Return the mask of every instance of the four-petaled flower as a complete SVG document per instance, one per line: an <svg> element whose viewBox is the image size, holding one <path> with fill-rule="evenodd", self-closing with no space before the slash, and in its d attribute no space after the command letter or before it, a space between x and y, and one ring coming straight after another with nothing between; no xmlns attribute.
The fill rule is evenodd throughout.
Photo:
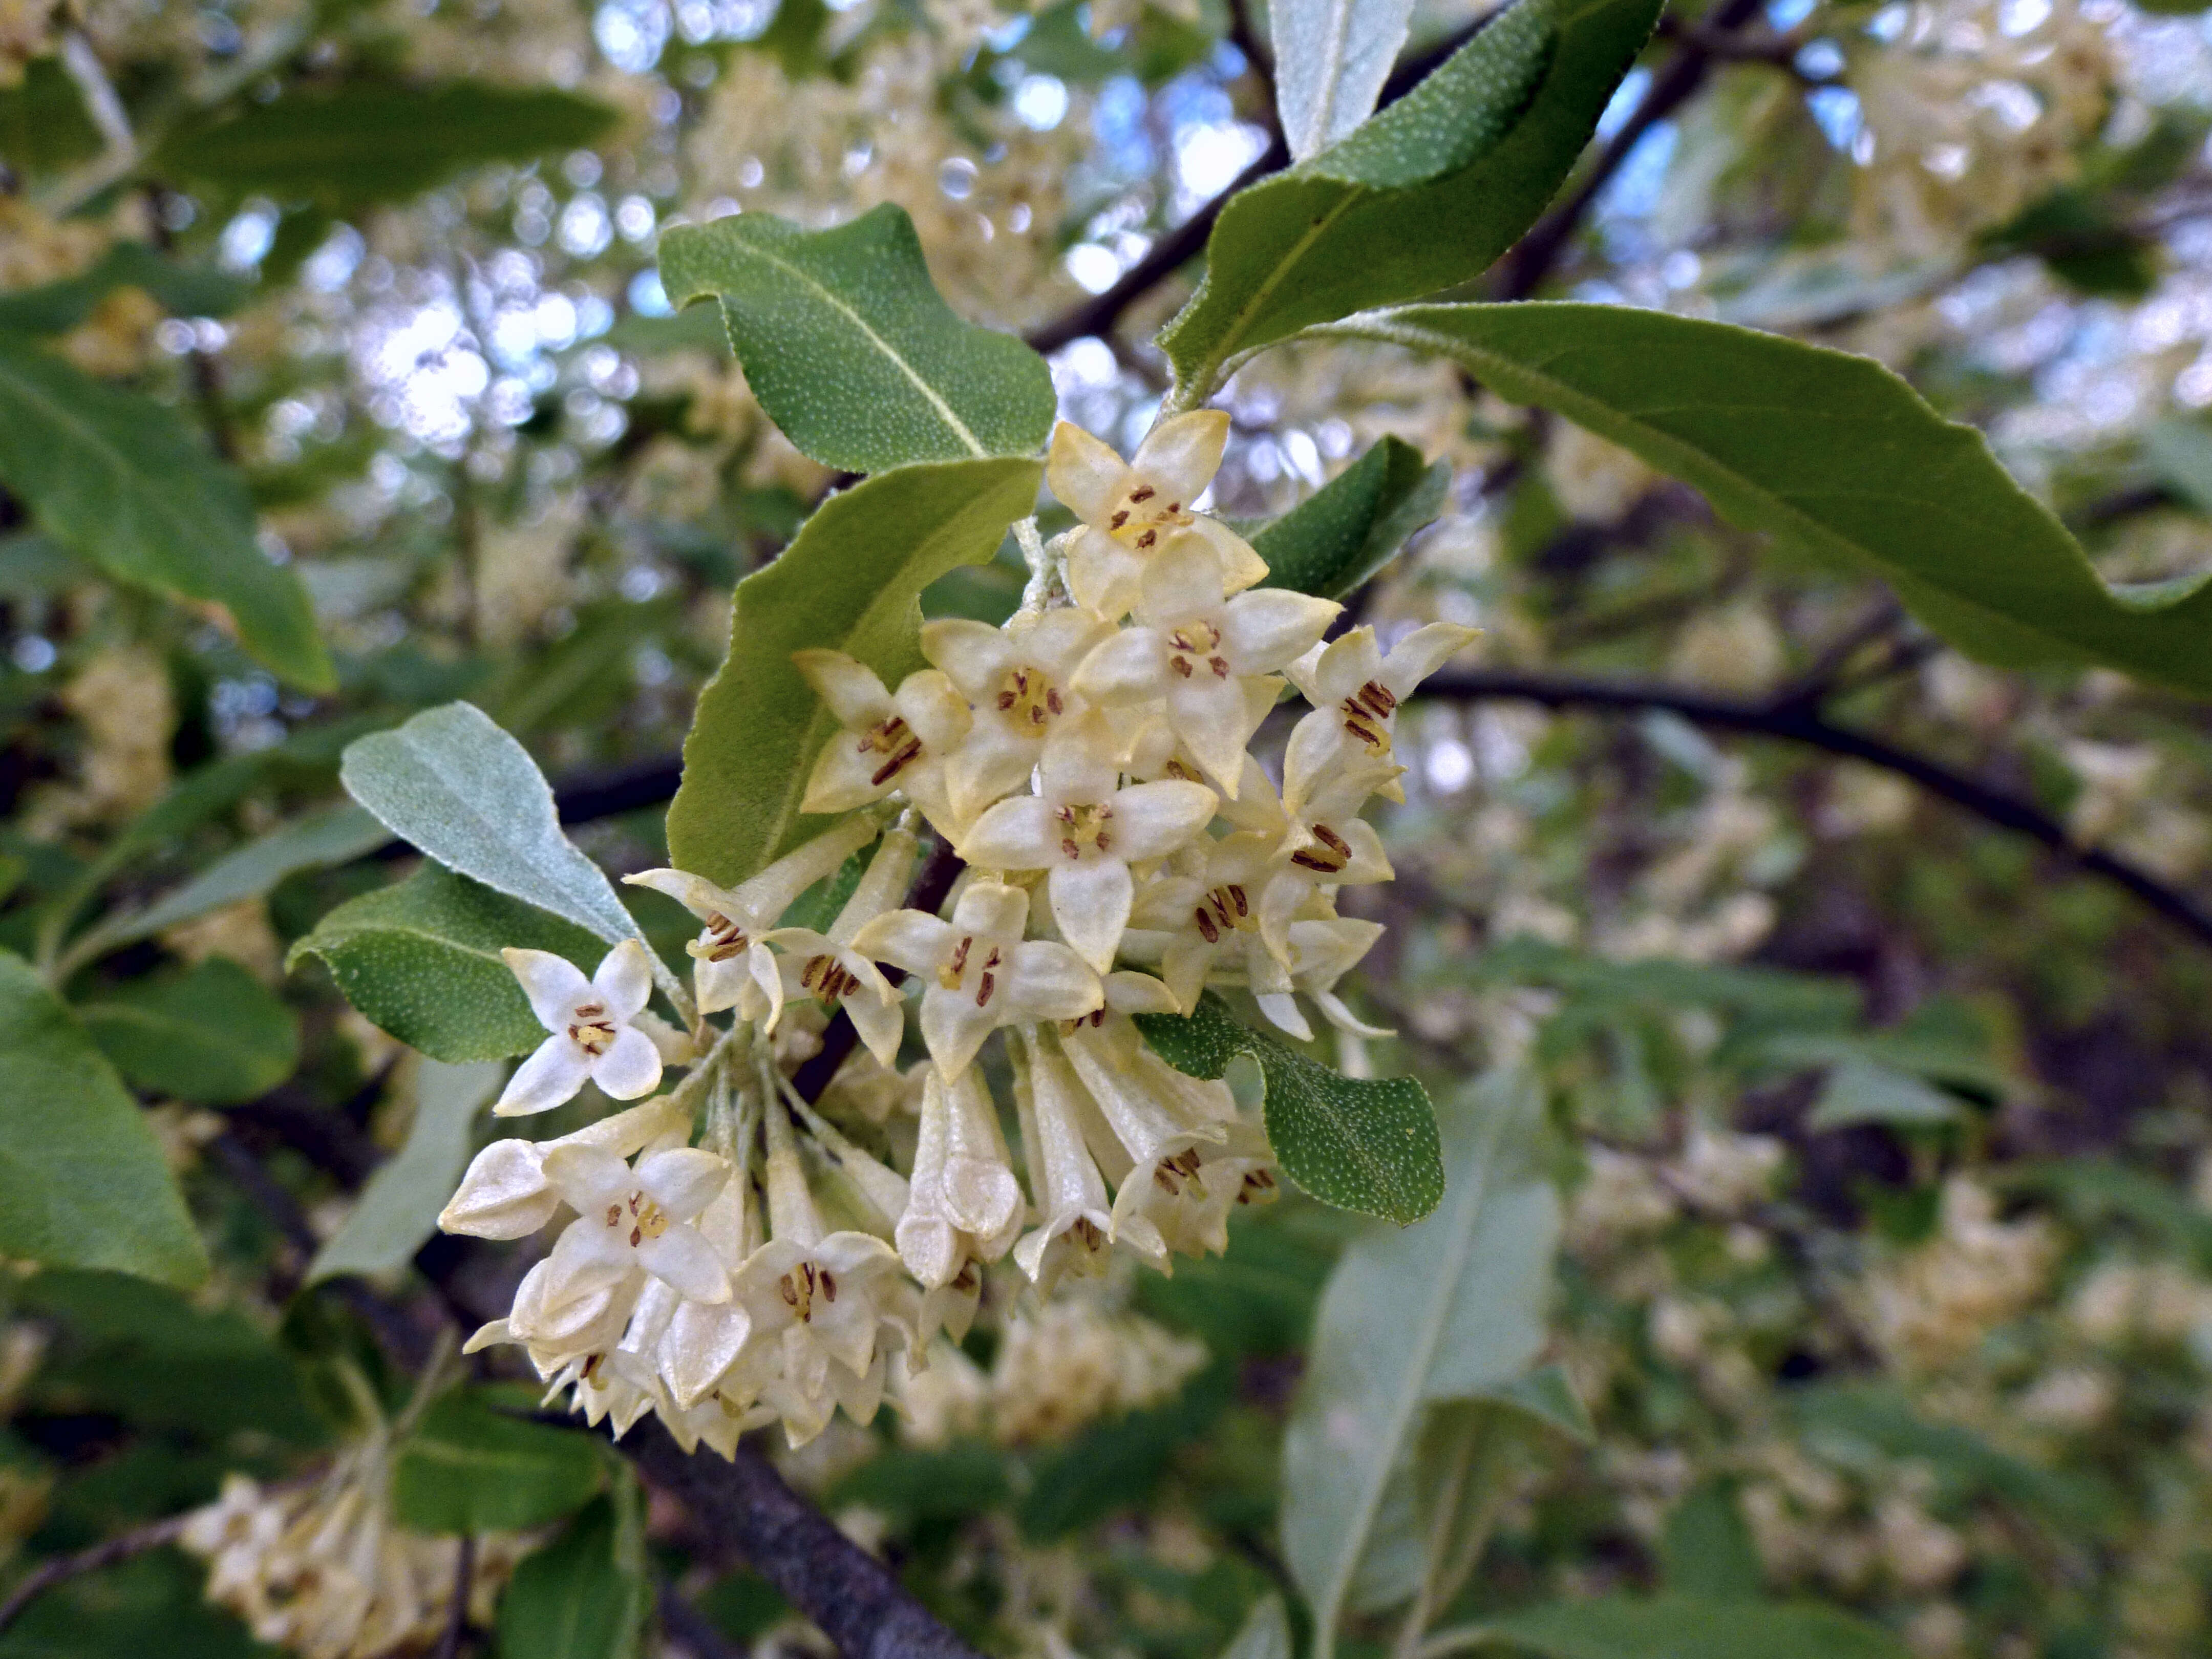
<svg viewBox="0 0 2212 1659"><path fill-rule="evenodd" d="M547 1153L543 1165L547 1181L578 1214L556 1244L553 1259L574 1282L616 1278L638 1269L663 1280L687 1298L705 1303L726 1301L731 1294L728 1277L714 1251L692 1223L731 1176L731 1164L712 1153L696 1148L675 1148L644 1154L634 1167L605 1148L572 1144Z"/></svg>
<svg viewBox="0 0 2212 1659"><path fill-rule="evenodd" d="M1341 607L1334 602L1277 588L1256 588L1229 597L1220 556L1200 543L1152 562L1143 574L1133 625L1109 636L1086 657L1074 676L1074 688L1086 699L1112 707L1164 700L1168 724L1225 796L1237 795L1247 744L1273 703L1281 683L1269 677L1314 646Z"/></svg>
<svg viewBox="0 0 2212 1659"><path fill-rule="evenodd" d="M1131 910L1135 884L1129 865L1160 858L1200 836L1217 809L1217 794L1201 784L1171 779L1122 787L1114 762L1101 756L1111 747L1101 722L1095 742L1062 738L1049 748L1040 769L1040 793L1003 799L981 816L958 846L960 855L969 863L997 871L1045 870L1052 915L1063 937L1097 972L1109 969Z"/></svg>
<svg viewBox="0 0 2212 1659"><path fill-rule="evenodd" d="M494 1109L496 1115L520 1115L547 1110L569 1101L589 1079L612 1099L629 1099L646 1094L658 1084L662 1070L661 1054L650 1037L631 1023L644 1009L652 988L651 963L643 943L633 938L614 946L589 980L567 959L543 951L510 948L501 952L549 1036L513 1074Z"/></svg>
<svg viewBox="0 0 2212 1659"><path fill-rule="evenodd" d="M974 724L947 765L946 779L952 810L964 823L1000 797L1026 782L1046 744L1062 723L1078 717L1084 705L1071 689L1076 668L1112 629L1080 608L1063 608L1016 616L1004 629L959 618L931 622L921 631L921 650L972 705Z"/></svg>
<svg viewBox="0 0 2212 1659"><path fill-rule="evenodd" d="M1371 626L1356 629L1289 665L1286 672L1313 707L1295 728L1286 751L1285 799L1290 811L1298 811L1306 793L1344 767L1394 763L1395 713L1418 685L1480 635L1478 630L1443 622L1417 628L1382 654ZM1394 773L1376 789L1390 799L1403 800Z"/></svg>
<svg viewBox="0 0 2212 1659"><path fill-rule="evenodd" d="M824 746L812 770L801 804L802 811L825 814L844 811L901 790L944 834L955 835L960 826L946 791L945 763L969 733L971 720L968 704L943 672L922 670L907 676L895 692L887 691L877 673L844 653L823 648L795 652L792 659L844 729Z"/></svg>
<svg viewBox="0 0 2212 1659"><path fill-rule="evenodd" d="M1069 544L1066 563L1068 587L1079 605L1109 620L1121 618L1137 602L1143 571L1172 546L1179 556L1194 541L1213 547L1221 556L1228 590L1239 592L1264 579L1267 567L1253 550L1224 525L1191 510L1219 466L1231 420L1225 411L1202 410L1171 417L1154 427L1127 464L1103 441L1064 421L1054 431L1047 464L1048 482L1054 494L1083 521Z"/></svg>
<svg viewBox="0 0 2212 1659"><path fill-rule="evenodd" d="M1079 954L1062 943L1024 939L1030 896L1019 888L978 880L962 891L950 922L913 908L890 912L863 928L853 945L862 953L921 977L924 985L920 1018L922 1036L940 1076L949 1082L964 1070L991 1032L1003 1025L1075 1018L1103 1005L1099 980Z"/></svg>

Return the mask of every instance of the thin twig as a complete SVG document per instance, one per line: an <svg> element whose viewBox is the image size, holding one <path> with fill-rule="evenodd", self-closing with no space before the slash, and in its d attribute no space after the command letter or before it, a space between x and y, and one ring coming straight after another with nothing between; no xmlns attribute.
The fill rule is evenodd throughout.
<svg viewBox="0 0 2212 1659"><path fill-rule="evenodd" d="M2212 945L2212 910L2132 862L2104 849L2078 846L2060 822L2018 797L2003 793L1926 757L1832 722L1816 709L1778 702L1714 696L1653 683L1589 679L1510 671L1475 671L1440 677L1424 686L1423 696L1460 701L1528 701L1549 708L1637 712L1666 710L1702 726L1800 744L1857 761L1899 775L1987 822L2034 840L2083 871L2116 884L2151 910L2203 944Z"/></svg>
<svg viewBox="0 0 2212 1659"><path fill-rule="evenodd" d="M474 1581L477 1549L475 1536L465 1534L459 1540L456 1555L452 1603L447 1622L432 1659L457 1659L468 1626L471 1595Z"/></svg>
<svg viewBox="0 0 2212 1659"><path fill-rule="evenodd" d="M176 1540L191 1518L190 1511L142 1526L74 1554L51 1559L27 1575L0 1604L0 1632L5 1632L31 1602L51 1588L70 1578L101 1570Z"/></svg>
<svg viewBox="0 0 2212 1659"><path fill-rule="evenodd" d="M1548 278L1595 201L1648 131L1702 88L1715 58L1707 46L1686 41L1671 62L1656 76L1638 106L1615 133L1567 201L1544 218L1522 239L1498 270L1497 297L1514 301L1529 296ZM1705 35L1720 35L1735 30L1758 14L1760 0L1723 0L1703 27Z"/></svg>

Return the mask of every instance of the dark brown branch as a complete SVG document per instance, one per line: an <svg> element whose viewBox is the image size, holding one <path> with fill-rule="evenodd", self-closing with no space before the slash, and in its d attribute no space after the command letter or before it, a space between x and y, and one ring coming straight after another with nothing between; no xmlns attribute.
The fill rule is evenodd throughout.
<svg viewBox="0 0 2212 1659"><path fill-rule="evenodd" d="M0 1604L0 1633L7 1631L36 1597L67 1579L102 1570L176 1540L191 1517L188 1512L142 1526L76 1553L47 1560L25 1577Z"/></svg>
<svg viewBox="0 0 2212 1659"><path fill-rule="evenodd" d="M885 1565L854 1544L784 1480L760 1453L741 1443L733 1460L685 1455L657 1421L648 1419L630 1431L619 1444L653 1485L680 1498L708 1535L733 1549L828 1637L848 1659L979 1659L974 1651L924 1608Z"/></svg>
<svg viewBox="0 0 2212 1659"><path fill-rule="evenodd" d="M1587 679L1512 671L1477 671L1440 677L1424 686L1423 696L1463 701L1518 700L1559 709L1577 708L1632 713L1657 709L1674 713L1698 725L1804 744L1892 772L1987 822L2036 841L2082 871L2118 885L2149 909L2203 944L2212 945L2212 910L2130 861L2102 849L2076 846L2060 823L2027 801L2003 793L1922 755L1831 722L1818 709L1783 701L1729 699L1650 683Z"/></svg>
<svg viewBox="0 0 2212 1659"><path fill-rule="evenodd" d="M663 1584L656 1595L656 1607L664 1634L694 1659L745 1659L746 1648L726 1637L671 1585Z"/></svg>
<svg viewBox="0 0 2212 1659"><path fill-rule="evenodd" d="M1548 278L1595 200L1646 133L1702 88L1715 59L1708 46L1686 42L1651 82L1642 101L1611 139L1565 202L1537 223L1498 268L1496 291L1498 298L1515 301L1530 296ZM1739 27L1759 14L1759 0L1723 0L1702 27L1706 34L1724 34Z"/></svg>

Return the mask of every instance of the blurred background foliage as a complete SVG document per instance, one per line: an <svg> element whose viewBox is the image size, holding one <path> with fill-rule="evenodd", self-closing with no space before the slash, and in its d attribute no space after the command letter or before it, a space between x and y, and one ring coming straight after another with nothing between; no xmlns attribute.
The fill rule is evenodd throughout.
<svg viewBox="0 0 2212 1659"><path fill-rule="evenodd" d="M763 416L707 308L672 313L653 267L663 227L765 210L818 228L896 202L957 311L1048 345L1063 414L1133 443L1165 385L1148 336L1189 287L1162 251L1272 144L1263 22L1216 0L1092 0L1024 11L967 0L0 0L0 942L48 970L149 1112L215 1262L196 1293L90 1272L11 1274L0 1338L0 1544L10 1575L216 1498L226 1474L294 1479L359 1419L356 1388L404 1402L341 1279L294 1294L372 1170L456 1093L286 952L332 908L409 877L374 827L327 808L344 743L438 702L470 697L532 749L586 850L618 873L657 864L676 748L724 643L730 584L775 553L833 481ZM1407 798L1382 823L1400 879L1364 903L1391 928L1355 1000L1400 1035L1331 1058L1428 1079L1448 1126L1503 1086L1533 1101L1524 1179L1556 1187L1564 1217L1539 1352L1552 1393L1500 1446L1478 1565L1431 1615L1563 1656L1661 1652L1668 1607L1699 1607L1698 1652L1765 1621L1802 1652L2141 1658L2212 1653L2212 924L2196 903L2212 852L2212 732L2198 706L2105 672L1997 673L1923 635L1878 586L1727 528L1694 494L1571 426L1499 402L1450 366L1363 345L1297 344L1239 374L1219 512L1277 516L1387 436L1450 470L1438 519L1356 604L1366 621L1473 623L1485 639L1400 726ZM2212 32L2184 0L1729 0L1673 12L1610 108L1554 243L1501 266L1504 287L1746 323L1873 355L1990 441L2118 581L2195 575L2212 544ZM1402 1286L1438 1269L1295 1197L1242 1224L1231 1255L1035 1313L995 1288L975 1334L871 1431L842 1421L783 1468L964 1636L997 1653L1207 1656L1226 1645L1325 1515L1282 1511L1285 1428L1329 1406L1315 1311L1338 1259ZM623 1562L661 1597L647 1651L819 1647L772 1590L615 1466L586 1462L500 1524L539 1550L464 1643L537 1659L547 1588ZM54 505L68 447L21 391L40 374L100 383L125 447L217 456L261 564L214 590L117 495ZM0 1656L241 1656L258 1650L190 1556L164 1547L69 1581L0 1637ZM1014 552L930 591L933 613L1002 618L1024 574ZM1370 1563L1351 1645L1381 1654L1408 1588ZM1413 53L1456 37L1484 8L1424 0ZM1844 1626L1713 1611L1785 1601L1850 1611ZM302 592L327 655L285 617ZM420 1297L399 1252L378 1283ZM641 896L655 936L689 924Z"/></svg>

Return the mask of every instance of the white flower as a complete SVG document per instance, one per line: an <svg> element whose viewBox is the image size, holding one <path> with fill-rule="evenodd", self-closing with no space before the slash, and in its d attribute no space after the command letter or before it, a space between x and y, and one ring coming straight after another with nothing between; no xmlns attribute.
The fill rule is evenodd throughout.
<svg viewBox="0 0 2212 1659"><path fill-rule="evenodd" d="M1421 683L1476 637L1480 631L1443 622L1415 629L1383 656L1371 626L1356 629L1289 666L1287 672L1314 708L1296 726L1286 751L1285 799L1291 811L1297 811L1306 793L1345 765L1391 761L1396 710ZM1377 786L1393 799L1403 799L1394 781Z"/></svg>
<svg viewBox="0 0 2212 1659"><path fill-rule="evenodd" d="M824 701L844 731L826 744L812 770L800 807L807 813L833 813L850 810L900 789L949 837L961 827L945 791L945 764L967 736L971 721L968 704L943 672L921 671L908 675L895 693L888 692L876 673L845 653L818 649L793 653L793 662Z"/></svg>
<svg viewBox="0 0 2212 1659"><path fill-rule="evenodd" d="M1016 615L1003 629L962 618L931 622L921 629L921 649L973 706L973 725L948 764L946 777L953 811L965 823L997 799L1025 784L1048 740L1062 722L1079 716L1083 706L1070 688L1077 667L1111 629L1082 609L1064 608Z"/></svg>
<svg viewBox="0 0 2212 1659"><path fill-rule="evenodd" d="M1100 440L1065 421L1055 427L1047 462L1047 478L1053 493L1084 521L1069 544L1066 576L1077 604L1109 619L1124 616L1137 601L1141 574L1156 556L1198 540L1220 553L1229 591L1238 592L1263 579L1267 568L1249 546L1218 522L1192 513L1190 504L1205 490L1219 465L1230 424L1226 412L1206 409L1174 416L1155 426L1127 464Z"/></svg>
<svg viewBox="0 0 2212 1659"><path fill-rule="evenodd" d="M1291 988L1289 964L1273 956L1261 933L1258 903L1273 869L1280 841L1276 836L1247 831L1227 835L1192 851L1199 874L1160 874L1139 890L1133 910L1127 951L1159 963L1161 975L1182 1013L1193 1012L1206 983L1226 973L1241 975L1258 994L1287 994Z"/></svg>
<svg viewBox="0 0 2212 1659"><path fill-rule="evenodd" d="M731 1176L728 1162L701 1148L673 1148L644 1154L635 1166L600 1147L571 1144L553 1150L544 1159L545 1177L579 1215L557 1241L551 1260L562 1261L570 1283L619 1279L639 1269L661 1279L690 1299L714 1304L729 1297L728 1279L712 1248L691 1224Z"/></svg>
<svg viewBox="0 0 2212 1659"><path fill-rule="evenodd" d="M971 1067L949 1084L933 1073L927 1079L907 1208L897 1222L895 1242L902 1261L927 1291L951 1285L968 1267L970 1258L995 1261L1011 1247L1025 1213L996 1112L981 1080Z"/></svg>
<svg viewBox="0 0 2212 1659"><path fill-rule="evenodd" d="M1221 556L1201 542L1152 562L1144 571L1135 610L1136 623L1101 641L1076 671L1073 687L1085 698L1106 705L1127 705L1164 698L1167 722L1224 793L1235 797L1247 744L1273 701L1280 682L1268 678L1316 644L1340 605L1284 589L1255 588L1229 598Z"/></svg>
<svg viewBox="0 0 2212 1659"><path fill-rule="evenodd" d="M494 1109L496 1116L536 1114L560 1105L573 1097L588 1078L612 1099L629 1099L649 1092L660 1080L662 1056L650 1037L631 1022L643 1011L653 988L649 958L643 943L633 939L621 942L605 957L590 981L567 959L542 951L508 948L501 952L550 1037L514 1073Z"/></svg>
<svg viewBox="0 0 2212 1659"><path fill-rule="evenodd" d="M784 953L775 962L779 976L767 1025L773 1031L786 996L814 999L832 1010L842 1005L869 1052L885 1067L894 1066L905 1026L898 993L868 956L853 948L853 940L868 923L896 907L906 890L918 848L913 831L894 826L826 934L802 927L777 928L763 936L763 942Z"/></svg>
<svg viewBox="0 0 2212 1659"><path fill-rule="evenodd" d="M1357 815L1382 774L1373 768L1348 766L1310 789L1298 813L1288 811L1263 779L1248 781L1237 804L1240 819L1269 839L1268 873L1258 896L1257 910L1261 936L1273 956L1287 965L1293 962L1289 928L1314 903L1342 885L1388 882L1395 874L1376 830Z"/></svg>
<svg viewBox="0 0 2212 1659"><path fill-rule="evenodd" d="M1023 890L994 882L975 881L961 892L951 923L915 909L896 910L869 924L853 942L855 950L925 978L920 1020L923 1037L940 1076L949 1081L966 1067L991 1032L1004 1024L1073 1018L1101 1006L1103 994L1094 972L1066 944L1024 939L1030 898Z"/></svg>
<svg viewBox="0 0 2212 1659"><path fill-rule="evenodd" d="M1061 934L1093 969L1103 973L1110 965L1130 913L1133 890L1130 863L1159 858L1200 836L1215 812L1218 797L1202 784L1171 780L1121 787L1114 763L1097 752L1107 744L1102 730L1097 741L1062 740L1050 747L1040 769L1040 793L1001 800L980 817L957 847L963 860L980 867L1002 871L1045 870L1052 914Z"/></svg>
<svg viewBox="0 0 2212 1659"><path fill-rule="evenodd" d="M1086 1143L1082 1118L1091 1104L1061 1057L1025 1029L1022 1048L1023 1062L1015 1068L1016 1097L1032 1194L1040 1224L1015 1245L1014 1259L1043 1296L1048 1296L1066 1272L1091 1275L1103 1273L1109 1255L1113 1219L1104 1180Z"/></svg>
<svg viewBox="0 0 2212 1659"><path fill-rule="evenodd" d="M665 1096L597 1121L567 1136L538 1142L508 1138L490 1143L474 1157L456 1192L437 1219L445 1232L501 1240L525 1237L550 1223L563 1200L543 1169L546 1155L567 1146L594 1146L627 1158L655 1144L684 1146L690 1128L690 1114Z"/></svg>
<svg viewBox="0 0 2212 1659"><path fill-rule="evenodd" d="M647 887L678 900L706 924L700 938L685 947L695 960L695 991L701 1014L737 1007L751 989L779 1006L783 994L780 973L762 938L805 890L836 871L850 855L875 837L876 820L863 817L853 818L778 859L734 889L726 889L702 877L679 870L661 867L624 877L625 883Z"/></svg>
<svg viewBox="0 0 2212 1659"><path fill-rule="evenodd" d="M1293 921L1288 931L1291 951L1291 976L1297 989L1310 996L1332 1026L1354 1036L1372 1038L1390 1037L1394 1031L1361 1021L1334 992L1335 982L1361 961L1385 931L1381 924L1357 918L1329 917ZM1311 1035L1290 996L1255 998L1274 1024L1304 1041Z"/></svg>

